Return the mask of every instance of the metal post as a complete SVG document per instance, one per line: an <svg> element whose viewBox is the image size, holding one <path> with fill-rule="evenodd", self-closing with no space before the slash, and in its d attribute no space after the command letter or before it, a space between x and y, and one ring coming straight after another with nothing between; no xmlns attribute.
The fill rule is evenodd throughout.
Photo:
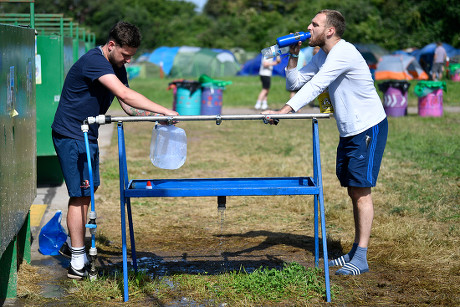
<svg viewBox="0 0 460 307"><path fill-rule="evenodd" d="M314 230L315 252L315 267L319 267L319 210L318 195L314 195ZM318 170L316 166L317 164L317 149L315 141L316 137L315 128L315 123L313 120L312 124L312 128L313 150L313 179L315 183L315 186L318 186Z"/></svg>
<svg viewBox="0 0 460 307"><path fill-rule="evenodd" d="M328 260L327 243L326 229L325 220L325 213L323 192L322 177L321 169L320 152L319 136L318 127L318 121L315 119L313 119L313 138L314 160L316 162L314 166L314 171L316 170L315 184L319 189L318 196L317 194L321 218L321 230L323 250L324 270L325 277L326 291L327 302L331 301L330 285Z"/></svg>

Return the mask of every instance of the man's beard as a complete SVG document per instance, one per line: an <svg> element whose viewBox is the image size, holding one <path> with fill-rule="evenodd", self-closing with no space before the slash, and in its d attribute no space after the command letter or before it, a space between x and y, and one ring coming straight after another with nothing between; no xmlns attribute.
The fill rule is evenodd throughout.
<svg viewBox="0 0 460 307"><path fill-rule="evenodd" d="M309 46L311 47L315 47L317 46L321 48L325 45L326 41L326 36L324 32L323 32L314 39L312 40L311 38L309 41Z"/></svg>

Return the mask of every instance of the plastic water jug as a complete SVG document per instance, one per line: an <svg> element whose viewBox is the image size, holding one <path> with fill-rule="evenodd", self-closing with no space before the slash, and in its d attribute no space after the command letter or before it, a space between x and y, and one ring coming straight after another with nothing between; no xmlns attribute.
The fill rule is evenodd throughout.
<svg viewBox="0 0 460 307"><path fill-rule="evenodd" d="M61 210L58 210L54 216L46 225L44 225L40 231L39 238L39 251L44 255L59 255L59 250L67 238L67 234L61 224L62 212Z"/></svg>
<svg viewBox="0 0 460 307"><path fill-rule="evenodd" d="M178 169L185 163L187 152L187 138L184 130L175 126L156 125L153 129L150 147L150 159L154 166L164 169Z"/></svg>

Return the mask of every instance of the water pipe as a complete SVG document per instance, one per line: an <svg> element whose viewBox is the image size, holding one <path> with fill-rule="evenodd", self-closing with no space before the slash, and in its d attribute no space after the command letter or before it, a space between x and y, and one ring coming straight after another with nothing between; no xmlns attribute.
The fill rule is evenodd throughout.
<svg viewBox="0 0 460 307"><path fill-rule="evenodd" d="M116 117L108 115L100 115L93 117L88 117L86 120L88 124L92 124L96 123L101 125L116 122L139 122L143 121L160 122L165 122L170 125L175 122L188 121L215 121L218 126L225 120L262 120L267 123L272 120L290 119L297 119L330 118L331 114L327 113L308 114L300 113L290 113L288 114L260 114L238 115L202 115L170 116L122 116Z"/></svg>
<svg viewBox="0 0 460 307"><path fill-rule="evenodd" d="M217 200L218 206L218 210L225 210L226 208L226 196L218 196Z"/></svg>
<svg viewBox="0 0 460 307"><path fill-rule="evenodd" d="M85 227L89 229L91 236L91 247L89 251L89 255L91 259L91 269L89 275L90 280L93 281L97 279L96 261L97 255L97 249L95 245L95 238L97 225L96 222L96 217L94 198L94 192L93 179L91 159L90 148L88 138L89 125L86 119L81 126L81 129L84 135L88 166L89 174L89 178L91 198L91 210L89 213L89 220Z"/></svg>

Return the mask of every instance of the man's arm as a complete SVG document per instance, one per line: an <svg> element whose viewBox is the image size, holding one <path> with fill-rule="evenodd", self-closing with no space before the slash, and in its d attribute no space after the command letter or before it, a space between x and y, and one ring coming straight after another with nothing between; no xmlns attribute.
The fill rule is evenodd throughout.
<svg viewBox="0 0 460 307"><path fill-rule="evenodd" d="M119 98L118 99L118 100L122 108L127 115L134 116L152 116L159 115L159 113L143 110L135 108L125 103Z"/></svg>
<svg viewBox="0 0 460 307"><path fill-rule="evenodd" d="M166 115L178 115L178 113L160 105L150 100L143 95L127 87L113 74L108 74L101 76L98 80L105 86L118 98L123 109L130 115L134 115L133 110L126 106L127 105L141 112L146 111L154 113L158 113Z"/></svg>

